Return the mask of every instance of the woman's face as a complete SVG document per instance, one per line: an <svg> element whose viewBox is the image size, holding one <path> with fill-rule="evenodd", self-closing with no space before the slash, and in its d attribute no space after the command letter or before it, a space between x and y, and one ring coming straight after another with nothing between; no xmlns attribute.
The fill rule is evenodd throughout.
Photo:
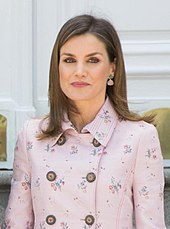
<svg viewBox="0 0 170 229"><path fill-rule="evenodd" d="M60 54L59 70L60 80L60 85L63 92L67 97L73 101L84 101L93 102L105 99L106 89L107 80L109 75L114 72L115 67L113 63L110 63L109 59L104 43L95 36L91 34L85 34L83 35L75 36L69 40L61 47Z"/></svg>

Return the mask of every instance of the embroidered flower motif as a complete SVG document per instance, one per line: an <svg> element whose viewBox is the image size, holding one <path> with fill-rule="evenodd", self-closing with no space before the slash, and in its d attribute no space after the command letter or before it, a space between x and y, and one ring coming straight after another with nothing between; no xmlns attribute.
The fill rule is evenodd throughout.
<svg viewBox="0 0 170 229"><path fill-rule="evenodd" d="M78 151L77 146L71 146L71 149L70 154L74 154L78 153Z"/></svg>
<svg viewBox="0 0 170 229"><path fill-rule="evenodd" d="M104 139L106 134L103 132L96 132L96 134L99 140L103 140Z"/></svg>
<svg viewBox="0 0 170 229"><path fill-rule="evenodd" d="M163 198L164 200L164 195L162 191L161 193L160 191L159 196L162 202Z"/></svg>
<svg viewBox="0 0 170 229"><path fill-rule="evenodd" d="M39 187L40 185L40 178L38 177L34 183L35 188L36 187Z"/></svg>
<svg viewBox="0 0 170 229"><path fill-rule="evenodd" d="M124 153L125 154L133 152L132 151L132 149L130 145L124 145L124 150L125 148Z"/></svg>
<svg viewBox="0 0 170 229"><path fill-rule="evenodd" d="M51 151L50 150L50 144L47 144L45 150L47 152Z"/></svg>
<svg viewBox="0 0 170 229"><path fill-rule="evenodd" d="M164 188L161 184L160 186L160 189L159 196L162 202L164 199Z"/></svg>
<svg viewBox="0 0 170 229"><path fill-rule="evenodd" d="M109 115L109 111L108 110L104 110L103 108L103 113L98 115L100 116L99 117L103 119L104 119L104 123L112 122L111 121L112 117Z"/></svg>
<svg viewBox="0 0 170 229"><path fill-rule="evenodd" d="M98 229L102 227L102 223L97 223L95 227L95 229Z"/></svg>
<svg viewBox="0 0 170 229"><path fill-rule="evenodd" d="M118 193L121 188L122 188L121 181L119 180L118 182L113 176L111 179L111 185L109 185L109 188L113 194Z"/></svg>
<svg viewBox="0 0 170 229"><path fill-rule="evenodd" d="M157 159L156 153L156 149L154 148L150 149L149 150L148 148L147 153L148 154L144 155L150 159Z"/></svg>
<svg viewBox="0 0 170 229"><path fill-rule="evenodd" d="M98 155L98 157L101 152L101 149L99 148L95 148L94 150L93 148L91 155L94 156Z"/></svg>
<svg viewBox="0 0 170 229"><path fill-rule="evenodd" d="M80 183L80 184L77 185L79 189L80 189L84 192L88 191L86 190L87 186L87 182L86 177L82 177L82 179Z"/></svg>
<svg viewBox="0 0 170 229"><path fill-rule="evenodd" d="M99 148L95 148L93 149L91 154L90 155L94 156L98 155L96 156L101 156L102 154L106 154L108 153L104 150L101 150L100 146Z"/></svg>
<svg viewBox="0 0 170 229"><path fill-rule="evenodd" d="M40 223L40 229L46 229L44 225L45 225L45 221L44 221Z"/></svg>
<svg viewBox="0 0 170 229"><path fill-rule="evenodd" d="M28 221L27 221L26 225L26 229L33 229L33 223Z"/></svg>
<svg viewBox="0 0 170 229"><path fill-rule="evenodd" d="M33 147L33 143L30 141L28 141L27 144L27 151L30 151Z"/></svg>
<svg viewBox="0 0 170 229"><path fill-rule="evenodd" d="M90 229L91 226L89 226L86 224L84 224L82 228L83 229Z"/></svg>
<svg viewBox="0 0 170 229"><path fill-rule="evenodd" d="M60 179L61 178L57 178L57 175L55 181L51 183L51 186L54 190L55 192L57 189L61 191L62 185L63 187L65 183L64 178Z"/></svg>
<svg viewBox="0 0 170 229"><path fill-rule="evenodd" d="M10 222L9 220L6 220L5 222L4 220L1 226L1 229L11 229Z"/></svg>
<svg viewBox="0 0 170 229"><path fill-rule="evenodd" d="M55 152L55 148L51 147L50 148L50 144L47 144L44 150L47 152L51 151L49 152Z"/></svg>
<svg viewBox="0 0 170 229"><path fill-rule="evenodd" d="M111 200L106 200L106 202L109 208L110 207L114 207L113 203L111 202L109 201Z"/></svg>
<svg viewBox="0 0 170 229"><path fill-rule="evenodd" d="M139 192L140 196L142 196L146 199L150 198L149 197L149 192L147 186L144 186Z"/></svg>
<svg viewBox="0 0 170 229"><path fill-rule="evenodd" d="M26 173L24 177L24 179L26 180L21 183L24 189L27 190L29 190L27 189L31 187L31 185L30 180L28 175Z"/></svg>
<svg viewBox="0 0 170 229"><path fill-rule="evenodd" d="M61 222L60 225L61 225L61 229L69 229L68 224L63 222Z"/></svg>

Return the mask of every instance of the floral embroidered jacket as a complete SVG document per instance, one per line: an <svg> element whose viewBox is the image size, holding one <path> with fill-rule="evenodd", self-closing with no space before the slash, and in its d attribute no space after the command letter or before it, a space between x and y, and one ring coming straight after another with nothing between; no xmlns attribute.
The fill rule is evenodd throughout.
<svg viewBox="0 0 170 229"><path fill-rule="evenodd" d="M164 186L163 167L163 163L157 132L154 126L143 122L132 122L119 119L107 98L105 103L93 121L84 127L81 133L77 132L69 121L63 123L63 132L60 136L39 141L36 136L39 131L39 124L40 120L31 120L26 122L24 127L19 135L16 143L13 176L9 201L5 216L5 220L2 228L19 229L98 229L133 229L132 216L134 212L137 229L165 229L163 205L163 190Z"/></svg>

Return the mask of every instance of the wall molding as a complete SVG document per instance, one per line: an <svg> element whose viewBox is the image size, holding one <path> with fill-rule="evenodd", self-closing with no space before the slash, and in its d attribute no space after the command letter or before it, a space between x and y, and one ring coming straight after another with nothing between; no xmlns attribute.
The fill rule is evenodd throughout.
<svg viewBox="0 0 170 229"><path fill-rule="evenodd" d="M130 41L122 42L122 44L123 50L125 55L156 55L154 54L161 55L169 55L170 53L170 39L169 42L165 41L156 42L152 41L141 41L137 42L137 41L132 40Z"/></svg>
<svg viewBox="0 0 170 229"><path fill-rule="evenodd" d="M170 40L170 29L167 29L169 28L163 30L163 29L156 30L150 29L152 30L140 30L136 28L137 29L131 30L130 29L124 30L117 30L123 42L127 43L129 41L133 42L133 43L138 41L143 43L145 41L149 43L150 42L157 42L164 41L169 42Z"/></svg>
<svg viewBox="0 0 170 229"><path fill-rule="evenodd" d="M139 79L139 78L144 80L155 79L170 79L170 67L166 66L157 66L153 65L147 66L149 65L145 66L144 65L142 66L137 66L133 67L131 66L126 68L128 79Z"/></svg>

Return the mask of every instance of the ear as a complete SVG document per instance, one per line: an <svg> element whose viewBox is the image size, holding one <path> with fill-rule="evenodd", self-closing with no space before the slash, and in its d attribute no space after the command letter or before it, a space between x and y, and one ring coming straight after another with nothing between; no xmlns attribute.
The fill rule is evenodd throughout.
<svg viewBox="0 0 170 229"><path fill-rule="evenodd" d="M110 72L111 74L115 72L116 68L116 66L115 62L112 62L111 64L111 68Z"/></svg>

